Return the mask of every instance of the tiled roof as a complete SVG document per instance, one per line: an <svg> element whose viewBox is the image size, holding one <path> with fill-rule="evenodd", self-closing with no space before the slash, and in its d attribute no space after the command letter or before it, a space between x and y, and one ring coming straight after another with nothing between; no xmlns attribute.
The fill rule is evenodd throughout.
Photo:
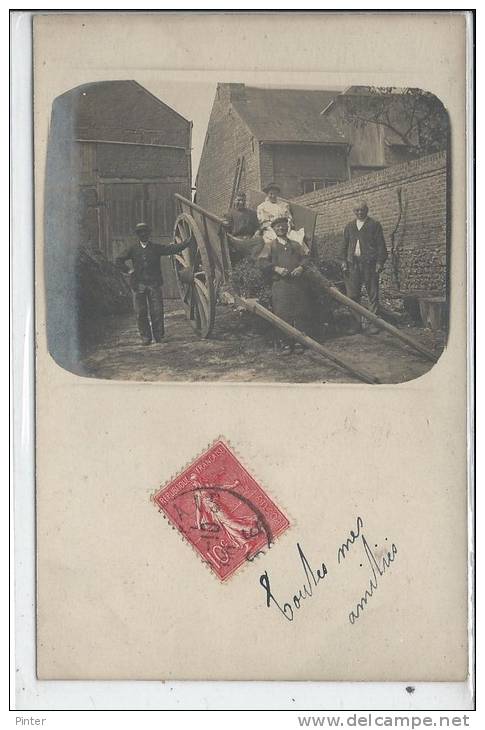
<svg viewBox="0 0 485 730"><path fill-rule="evenodd" d="M339 133L330 121L321 116L321 110L339 93L335 91L298 89L274 89L251 87L244 87L238 84L239 89L232 99L233 106L244 120L258 141L267 142L290 142L330 144L345 143L345 137Z"/></svg>
<svg viewBox="0 0 485 730"><path fill-rule="evenodd" d="M131 142L145 144L161 144L186 147L191 123L134 80L114 80L84 84L68 91L55 99L55 106L59 113L72 128L68 134L82 140L105 140Z"/></svg>

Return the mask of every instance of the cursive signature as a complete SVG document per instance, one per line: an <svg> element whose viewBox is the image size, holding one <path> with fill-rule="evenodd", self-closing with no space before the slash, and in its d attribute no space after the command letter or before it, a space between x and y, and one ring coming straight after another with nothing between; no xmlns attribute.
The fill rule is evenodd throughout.
<svg viewBox="0 0 485 730"><path fill-rule="evenodd" d="M363 594L347 616L352 625L357 621L368 604L369 600L379 588L380 580L384 574L391 566L397 554L397 548L394 543L380 555L372 549L363 531L364 525L363 520L359 515L356 520L355 529L350 530L348 538L341 544L337 552L337 567L341 565L353 550L360 546L362 548L371 572L368 583ZM260 575L259 582L265 592L266 604L267 608L274 607L287 621L292 622L295 617L295 611L300 609L305 601L314 595L314 590L327 575L328 571L326 564L322 560L321 567L313 569L300 544L296 543L296 547L304 575L304 583L290 599L280 600L274 595L267 570Z"/></svg>
<svg viewBox="0 0 485 730"><path fill-rule="evenodd" d="M282 604L275 597L272 592L268 572L266 571L261 575L259 581L266 593L266 604L268 608L273 604L287 620L291 622L294 618L294 609L300 609L303 601L313 596L314 587L315 589L320 581L324 579L328 572L324 562L321 563L321 568L313 570L299 543L297 543L297 548L303 570L305 574L305 581L302 587L294 594L292 598Z"/></svg>
<svg viewBox="0 0 485 730"><path fill-rule="evenodd" d="M370 568L372 572L369 583L360 599L356 604L355 608L351 610L348 616L350 623L353 624L358 620L366 607L370 598L372 597L379 586L379 580L390 567L397 554L397 547L393 542L390 549L384 553L380 559L375 555L366 538L362 531L364 524L362 518L358 517L356 523L356 530L351 530L349 538L340 546L337 555L337 560L339 564L345 558L356 541L360 542L362 546Z"/></svg>
<svg viewBox="0 0 485 730"><path fill-rule="evenodd" d="M361 517L357 517L356 524L356 531L350 530L350 535L348 539L341 545L338 551L337 557L337 561L340 565L341 559L345 559L347 553L349 552L351 547L360 536L361 534L361 529L363 526L363 521Z"/></svg>

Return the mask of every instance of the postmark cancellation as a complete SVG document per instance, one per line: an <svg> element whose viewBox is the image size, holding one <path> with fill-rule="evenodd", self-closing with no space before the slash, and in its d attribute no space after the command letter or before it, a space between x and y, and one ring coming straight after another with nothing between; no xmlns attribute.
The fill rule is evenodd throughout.
<svg viewBox="0 0 485 730"><path fill-rule="evenodd" d="M153 502L197 552L221 581L225 581L247 561L266 549L290 526L289 520L242 464L225 441L219 438L210 448L152 496Z"/></svg>

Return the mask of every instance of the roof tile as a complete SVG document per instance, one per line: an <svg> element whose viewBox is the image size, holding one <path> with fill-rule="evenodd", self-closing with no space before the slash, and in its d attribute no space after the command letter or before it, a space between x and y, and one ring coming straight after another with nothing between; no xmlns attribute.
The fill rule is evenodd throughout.
<svg viewBox="0 0 485 730"><path fill-rule="evenodd" d="M337 131L331 122L320 114L322 109L340 92L325 90L291 89L269 89L246 86L242 95L238 89L238 94L233 96L232 103L235 109L246 122L254 135L261 142L290 142L330 144L345 143L345 136Z"/></svg>

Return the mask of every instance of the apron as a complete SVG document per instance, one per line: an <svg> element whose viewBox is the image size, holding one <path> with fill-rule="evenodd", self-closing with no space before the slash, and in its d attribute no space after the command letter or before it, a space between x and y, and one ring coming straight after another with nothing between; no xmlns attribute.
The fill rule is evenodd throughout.
<svg viewBox="0 0 485 730"><path fill-rule="evenodd" d="M272 287L272 300L273 310L276 315L285 321L308 334L311 326L311 316L312 312L311 301L307 285L302 277L294 279L290 278L282 278L276 275ZM284 267L291 272L301 264L303 257L300 246L290 244L285 247L277 240L272 243L271 250L271 263L275 266Z"/></svg>

